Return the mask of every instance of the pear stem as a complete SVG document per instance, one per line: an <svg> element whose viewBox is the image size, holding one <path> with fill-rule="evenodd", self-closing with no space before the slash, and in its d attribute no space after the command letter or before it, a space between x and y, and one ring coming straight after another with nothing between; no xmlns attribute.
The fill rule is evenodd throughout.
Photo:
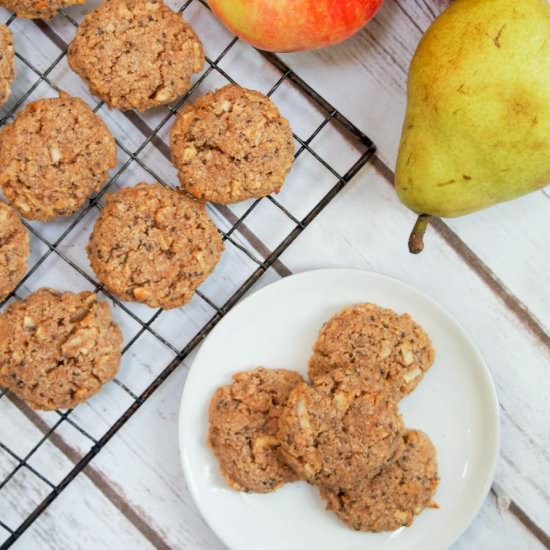
<svg viewBox="0 0 550 550"><path fill-rule="evenodd" d="M424 248L424 243L423 238L431 220L432 216L427 214L420 214L414 226L409 239L408 245L410 253L414 254L418 254L422 252Z"/></svg>

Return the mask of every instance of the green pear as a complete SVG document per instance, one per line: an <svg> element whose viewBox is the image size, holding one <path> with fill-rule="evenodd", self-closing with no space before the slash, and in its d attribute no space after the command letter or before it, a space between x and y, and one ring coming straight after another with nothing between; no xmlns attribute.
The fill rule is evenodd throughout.
<svg viewBox="0 0 550 550"><path fill-rule="evenodd" d="M396 189L401 201L421 216L412 234L409 248L416 253L422 250L422 236L430 216L453 217L464 215L539 189L550 182L550 4L545 0L457 0L433 23L420 42L410 67L408 87L408 102L396 170Z"/></svg>

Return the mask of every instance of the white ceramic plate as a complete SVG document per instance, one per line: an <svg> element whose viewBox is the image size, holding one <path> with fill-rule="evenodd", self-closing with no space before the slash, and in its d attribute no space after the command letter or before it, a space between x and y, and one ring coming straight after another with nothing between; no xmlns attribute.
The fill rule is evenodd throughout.
<svg viewBox="0 0 550 550"><path fill-rule="evenodd" d="M432 300L408 285L383 275L348 269L329 269L294 275L264 288L235 307L210 334L197 355L185 385L180 412L180 447L186 480L201 513L214 531L232 550L291 550L446 549L455 541L475 517L491 485L498 451L499 435L498 405L491 377L472 341L454 319ZM435 497L441 509L423 511L411 527L384 534L359 533L349 529L331 513L326 512L316 489L303 482L289 484L268 495L239 493L228 488L218 471L217 461L207 446L207 411L210 398L217 387L230 382L232 373L260 366L296 369L304 375L311 348L321 325L343 307L367 301L402 312L408 312L426 329L436 347L436 361L416 390L400 403L407 427L422 429L431 437L437 449L441 481Z"/></svg>

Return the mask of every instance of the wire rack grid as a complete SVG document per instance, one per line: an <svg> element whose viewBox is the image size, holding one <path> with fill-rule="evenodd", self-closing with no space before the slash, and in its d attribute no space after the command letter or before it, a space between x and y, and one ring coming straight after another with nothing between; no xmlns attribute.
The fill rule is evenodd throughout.
<svg viewBox="0 0 550 550"><path fill-rule="evenodd" d="M118 377L89 402L71 410L44 413L34 411L0 388L0 542L2 550L11 547L165 381L183 363L225 314L251 289L290 273L280 259L302 232L371 158L375 150L374 143L304 82L275 55L255 50L232 36L215 20L204 0L169 1L195 27L205 46L208 63L187 94L174 104L143 115L111 111L91 96L66 64L66 49L84 10L71 7L49 22L20 20L4 11L4 21L12 30L16 41L17 85L1 117L0 126L13 119L17 110L33 99L54 95L63 90L82 97L106 120L116 138L120 162L105 186L79 213L59 223L47 224L24 222L31 235L32 253L28 273L1 307L45 285L68 290L94 290L110 302L114 316L124 333L123 361ZM207 205L227 246L219 267L197 293L192 302L179 310L166 312L119 301L97 282L82 251L105 193L142 181L156 181L174 188L178 182L170 162L167 141L169 124L184 103L230 81L262 91L274 99L293 126L296 148L294 169L281 194L228 206Z"/></svg>

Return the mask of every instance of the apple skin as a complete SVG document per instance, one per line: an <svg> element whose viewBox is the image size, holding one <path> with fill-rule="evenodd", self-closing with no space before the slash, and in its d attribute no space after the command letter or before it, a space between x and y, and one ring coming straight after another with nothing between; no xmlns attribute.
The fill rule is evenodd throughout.
<svg viewBox="0 0 550 550"><path fill-rule="evenodd" d="M384 0L208 0L212 10L221 20L229 30L258 49L279 52L286 52L316 49L336 44L345 40L361 29L375 14Z"/></svg>

